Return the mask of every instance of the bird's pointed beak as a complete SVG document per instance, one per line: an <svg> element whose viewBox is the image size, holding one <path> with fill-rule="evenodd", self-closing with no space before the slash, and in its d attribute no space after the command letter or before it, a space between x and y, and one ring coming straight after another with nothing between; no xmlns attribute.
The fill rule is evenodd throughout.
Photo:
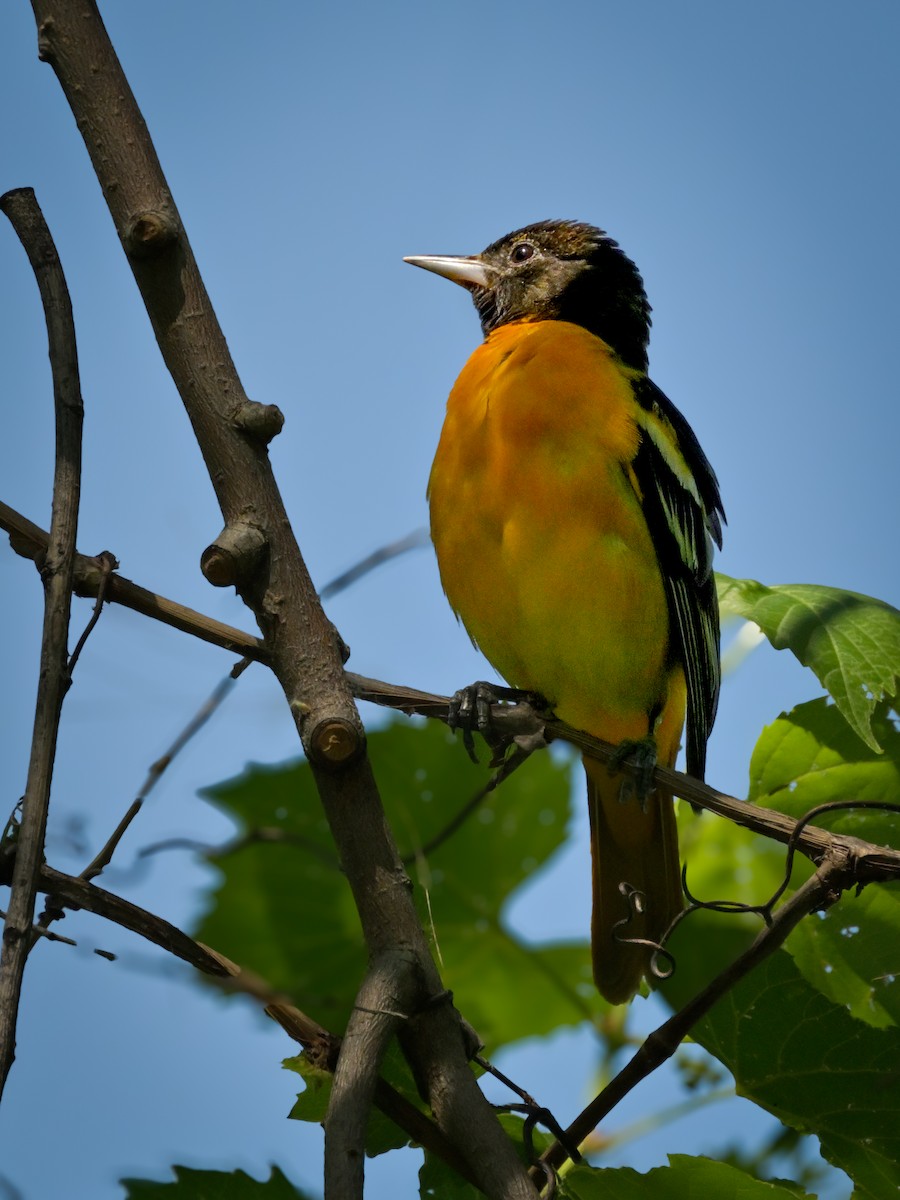
<svg viewBox="0 0 900 1200"><path fill-rule="evenodd" d="M435 273L468 288L489 288L491 284L491 270L476 256L442 256L407 256L402 261Z"/></svg>

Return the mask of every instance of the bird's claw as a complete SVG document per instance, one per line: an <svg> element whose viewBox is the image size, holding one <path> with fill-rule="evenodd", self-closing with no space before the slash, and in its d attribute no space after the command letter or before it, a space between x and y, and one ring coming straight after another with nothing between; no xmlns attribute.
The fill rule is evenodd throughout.
<svg viewBox="0 0 900 1200"><path fill-rule="evenodd" d="M511 703L528 702L539 711L547 707L545 701L533 693L482 681L478 681L457 691L449 702L448 725L452 731L460 730L467 753L473 762L478 762L474 739L474 732L479 732L494 752L492 765L496 765L498 749L505 748L508 738L498 734L493 725L492 706L499 703Z"/></svg>
<svg viewBox="0 0 900 1200"><path fill-rule="evenodd" d="M655 790L654 773L658 760L656 743L653 737L649 735L639 739L626 739L617 746L609 765L610 773L615 773L626 763L634 768L635 774L624 779L621 786L620 800L623 804L627 802L635 795L642 809L646 813L649 799Z"/></svg>

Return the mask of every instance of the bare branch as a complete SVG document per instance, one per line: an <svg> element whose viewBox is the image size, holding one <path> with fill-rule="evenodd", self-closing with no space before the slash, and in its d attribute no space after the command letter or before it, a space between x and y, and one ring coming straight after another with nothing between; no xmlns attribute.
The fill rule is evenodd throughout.
<svg viewBox="0 0 900 1200"><path fill-rule="evenodd" d="M105 844L87 867L78 876L89 882L100 874L110 862L113 854L125 832L141 810L144 802L174 758L205 724L221 704L244 669L250 664L251 659L242 659L216 687L213 692L176 738L167 752L151 765L146 778L137 796L128 809Z"/></svg>
<svg viewBox="0 0 900 1200"><path fill-rule="evenodd" d="M48 895L47 910L58 920L64 908L83 909L103 917L141 936L206 973L217 975L228 975L227 960L223 960L164 920L129 902L82 879L64 874L45 865L40 870L39 889Z"/></svg>
<svg viewBox="0 0 900 1200"><path fill-rule="evenodd" d="M15 1032L25 963L34 939L32 928L37 882L44 851L47 815L61 708L70 680L67 659L67 647L80 491L83 409L70 298L56 248L31 189L19 189L0 197L0 207L10 220L25 249L36 276L47 325L56 425L55 467L50 537L41 572L44 589L44 618L34 726L21 823L18 829L9 905L0 952L0 1096L15 1056Z"/></svg>
<svg viewBox="0 0 900 1200"><path fill-rule="evenodd" d="M430 544L430 536L427 529L419 528L404 537L377 549L356 564L321 588L320 596L323 601L330 599L351 586L361 578L383 564L414 549Z"/></svg>

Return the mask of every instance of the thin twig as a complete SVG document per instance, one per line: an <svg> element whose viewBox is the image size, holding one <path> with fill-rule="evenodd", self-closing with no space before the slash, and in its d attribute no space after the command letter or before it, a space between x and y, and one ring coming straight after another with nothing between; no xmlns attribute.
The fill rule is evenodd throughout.
<svg viewBox="0 0 900 1200"><path fill-rule="evenodd" d="M66 944L73 947L77 946L76 941L72 939L59 934L43 925L37 924L32 926L32 931L35 936L44 938L50 941ZM8 911L0 909L0 920L6 920Z"/></svg>
<svg viewBox="0 0 900 1200"><path fill-rule="evenodd" d="M58 920L62 909L83 909L101 916L141 936L206 973L225 976L231 973L224 960L208 951L168 922L115 895L77 877L67 875L45 865L40 870L39 889L48 895L48 908Z"/></svg>
<svg viewBox="0 0 900 1200"><path fill-rule="evenodd" d="M136 857L142 859L173 850L186 850L201 854L213 861L236 853L250 846L262 844L276 844L300 847L328 868L339 872L340 866L336 855L325 848L323 844L306 835L296 833L277 827L262 826L249 829L224 843L216 845L185 837L172 837L141 847Z"/></svg>
<svg viewBox="0 0 900 1200"><path fill-rule="evenodd" d="M90 863L80 874L80 878L89 881L101 874L110 861L122 837L143 806L144 802L175 757L201 729L221 705L236 681L252 661L246 657L234 666L231 672L217 685L213 692L178 735L170 747L151 767L137 796L105 844Z"/></svg>
<svg viewBox="0 0 900 1200"><path fill-rule="evenodd" d="M152 764L139 792L103 846L78 876L82 880L89 882L101 874L109 864L123 836L142 808L144 802L172 761L217 710L229 693L234 683L253 660L245 658L239 661L225 678L219 682L213 692L178 735L167 752ZM61 910L48 906L40 916L44 928L63 915Z"/></svg>
<svg viewBox="0 0 900 1200"><path fill-rule="evenodd" d="M534 1164L536 1157L533 1148L533 1130L536 1125L543 1125L560 1141L566 1144L568 1157L575 1163L581 1162L581 1156L576 1147L566 1142L565 1133L551 1111L537 1102L534 1097L480 1054L472 1056L475 1063L516 1094L520 1098L521 1104L505 1104L497 1107L504 1111L523 1112L526 1116L524 1131L529 1160Z"/></svg>
<svg viewBox="0 0 900 1200"><path fill-rule="evenodd" d="M111 573L119 565L115 557L108 552L104 552L98 557L101 564L101 570L96 599L92 614L71 655L68 662L68 673L71 677L80 656L89 637L99 620L105 599Z"/></svg>
<svg viewBox="0 0 900 1200"><path fill-rule="evenodd" d="M34 940L32 926L38 877L43 857L47 815L61 708L70 681L67 666L67 647L80 491L83 411L71 304L58 254L32 190L19 188L0 197L0 207L12 224L28 256L38 284L47 327L56 423L54 480L50 537L41 573L44 587L44 618L34 726L21 823L18 829L9 905L0 952L0 1096L15 1056L15 1037L22 982L27 957Z"/></svg>
<svg viewBox="0 0 900 1200"><path fill-rule="evenodd" d="M420 528L395 541L377 549L327 584L320 591L321 601L327 601L349 587L370 572L387 562L410 551L429 544L430 536L427 529Z"/></svg>
<svg viewBox="0 0 900 1200"><path fill-rule="evenodd" d="M431 854L453 836L478 809L484 802L530 755L530 751L525 751L516 746L512 753L505 759L487 782L471 796L457 813L421 847L404 855L403 859L404 865L409 865Z"/></svg>

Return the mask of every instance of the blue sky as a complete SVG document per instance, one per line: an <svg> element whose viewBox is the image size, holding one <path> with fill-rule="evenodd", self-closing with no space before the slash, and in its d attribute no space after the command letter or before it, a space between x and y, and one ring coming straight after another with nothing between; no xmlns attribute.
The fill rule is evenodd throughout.
<svg viewBox="0 0 900 1200"><path fill-rule="evenodd" d="M312 576L320 586L374 548L426 522L424 488L449 386L479 337L476 316L462 292L401 264L404 253L471 253L512 228L547 216L589 219L614 235L641 268L654 311L650 374L690 419L719 475L729 521L720 569L739 577L839 585L899 603L896 539L898 172L897 5L881 0L851 9L839 3L590 2L333 5L157 0L151 20L131 5L106 3L103 14L144 113L248 393L287 414L272 458ZM29 966L17 1059L0 1120L0 1174L29 1200L66 1194L112 1200L120 1174L162 1173L170 1162L241 1167L259 1174L274 1160L296 1181L316 1185L318 1135L284 1120L295 1086L277 1063L292 1047L256 1015L167 978L165 961L123 934L76 914L65 922L79 949L41 945ZM201 579L198 556L222 524L187 422L166 374L77 131L51 70L37 61L31 8L21 0L0 15L0 189L33 185L56 238L75 306L86 409L82 551L114 550L127 576L217 617L251 628L238 601ZM225 654L114 609L105 612L65 706L48 857L62 869L78 870L123 813L148 768L230 664ZM107 885L185 925L206 877L183 853L161 856L141 872L132 869L139 846L174 834L221 841L229 830L195 795L200 786L297 751L293 728L274 682L253 668L215 722L174 766L123 845ZM330 605L358 672L447 692L486 672L443 600L430 550L393 563ZM47 523L52 472L52 411L42 316L27 261L8 228L0 238L0 336L6 436L0 439L0 496L35 521ZM24 787L40 631L38 576L0 546L4 696L3 812ZM725 686L707 772L716 787L744 792L747 760L760 725L816 691L814 681L784 656L761 648ZM586 821L577 844L514 912L535 936L584 935L588 920ZM570 1034L555 1044L552 1079L543 1050L524 1050L506 1065L563 1110L590 1088L588 1041ZM633 1146L630 1160L645 1169L670 1150L715 1151L729 1136L759 1137L766 1126L737 1105ZM373 1196L410 1181L412 1167L373 1166ZM89 952L94 945L122 953L112 965Z"/></svg>

